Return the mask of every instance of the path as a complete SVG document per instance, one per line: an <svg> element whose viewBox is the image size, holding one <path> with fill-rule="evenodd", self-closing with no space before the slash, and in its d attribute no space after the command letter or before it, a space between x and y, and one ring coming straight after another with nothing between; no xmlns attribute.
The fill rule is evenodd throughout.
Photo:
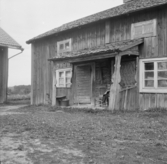
<svg viewBox="0 0 167 164"><path fill-rule="evenodd" d="M28 105L12 105L14 106L11 105L7 106L9 105L5 106L0 106L0 115L4 115L13 114L21 114L17 112L17 113L13 111L15 110L26 106Z"/></svg>

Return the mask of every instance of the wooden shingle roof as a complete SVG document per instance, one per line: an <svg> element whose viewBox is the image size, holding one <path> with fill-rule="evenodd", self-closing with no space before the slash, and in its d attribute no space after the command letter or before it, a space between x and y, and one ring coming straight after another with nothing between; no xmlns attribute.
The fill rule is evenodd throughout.
<svg viewBox="0 0 167 164"><path fill-rule="evenodd" d="M28 44L36 40L49 36L68 30L81 26L91 23L96 22L101 20L110 18L123 15L126 14L135 12L146 9L150 8L167 4L167 0L132 0L132 1L116 7L100 12L83 18L71 22L63 25L59 27L42 34L27 41Z"/></svg>
<svg viewBox="0 0 167 164"><path fill-rule="evenodd" d="M18 49L22 49L21 45L20 45L8 34L0 27L0 46L12 48Z"/></svg>
<svg viewBox="0 0 167 164"><path fill-rule="evenodd" d="M71 60L75 58L85 57L89 56L90 57L92 55L104 54L108 53L112 54L110 53L117 53L121 52L126 51L126 50L139 45L139 44L143 43L143 39L136 39L134 40L126 40L118 42L108 43L110 44L101 45L96 47L84 49L79 51L72 51L71 53L67 53L60 55L62 56L57 56L51 59L48 60L52 61L56 61L67 60L71 59Z"/></svg>

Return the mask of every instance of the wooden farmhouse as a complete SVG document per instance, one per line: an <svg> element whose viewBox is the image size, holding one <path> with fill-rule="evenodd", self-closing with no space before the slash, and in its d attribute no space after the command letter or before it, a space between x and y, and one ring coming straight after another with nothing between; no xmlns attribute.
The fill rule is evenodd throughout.
<svg viewBox="0 0 167 164"><path fill-rule="evenodd" d="M8 76L8 48L17 49L23 50L22 49L22 47L11 37L1 28L0 29L0 103L4 103L7 99L7 92Z"/></svg>
<svg viewBox="0 0 167 164"><path fill-rule="evenodd" d="M107 108L110 110L145 110L151 108L167 108L167 0L125 0L123 4L119 6L97 13L63 25L59 27L33 38L26 42L31 45L32 51L32 89L31 104L46 104L51 101L53 105L59 105L64 97L68 100L71 106L76 105L86 105L97 106L101 105L101 96L109 90L109 104Z"/></svg>

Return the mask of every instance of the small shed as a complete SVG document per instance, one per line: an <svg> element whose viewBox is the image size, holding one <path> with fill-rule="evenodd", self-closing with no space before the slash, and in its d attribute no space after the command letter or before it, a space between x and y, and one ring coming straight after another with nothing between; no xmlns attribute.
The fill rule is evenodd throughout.
<svg viewBox="0 0 167 164"><path fill-rule="evenodd" d="M9 35L0 27L0 103L4 103L7 99L7 92L8 76L8 48L17 49L22 51L23 50L21 46L22 45L20 45Z"/></svg>

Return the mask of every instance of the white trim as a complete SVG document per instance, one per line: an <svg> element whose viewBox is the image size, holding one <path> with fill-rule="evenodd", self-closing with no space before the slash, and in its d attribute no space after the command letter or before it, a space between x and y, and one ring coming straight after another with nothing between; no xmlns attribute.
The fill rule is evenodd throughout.
<svg viewBox="0 0 167 164"><path fill-rule="evenodd" d="M63 68L65 69L60 69L56 70L56 87L59 88L70 88L71 86L70 87L66 87L67 84L66 81L65 73L68 71L70 71L71 73L71 77L72 79L72 68ZM63 79L64 77L64 86L59 86L59 73L62 72L64 73ZM70 84L71 84L71 83L70 82Z"/></svg>
<svg viewBox="0 0 167 164"><path fill-rule="evenodd" d="M146 37L156 36L157 34L157 20L155 19L152 20L140 22L135 23L131 24L131 39L141 38ZM148 25L148 24L152 23L153 27L153 29L152 33L144 33L144 26ZM135 36L135 27L140 27L141 25L142 31L142 32L141 36Z"/></svg>
<svg viewBox="0 0 167 164"><path fill-rule="evenodd" d="M139 64L139 77L140 75L139 82L139 92L142 93L167 93L167 87L165 88L166 87L162 88L158 88L157 85L158 87L157 80L158 79L157 74L158 70L156 62L157 63L161 61L164 62L162 61L167 61L167 56L166 58L162 57L164 58L158 58L144 59L140 59ZM144 87L144 72L145 74L144 67L144 63L148 63L146 62L154 62L154 87L150 88L146 87L148 88Z"/></svg>

